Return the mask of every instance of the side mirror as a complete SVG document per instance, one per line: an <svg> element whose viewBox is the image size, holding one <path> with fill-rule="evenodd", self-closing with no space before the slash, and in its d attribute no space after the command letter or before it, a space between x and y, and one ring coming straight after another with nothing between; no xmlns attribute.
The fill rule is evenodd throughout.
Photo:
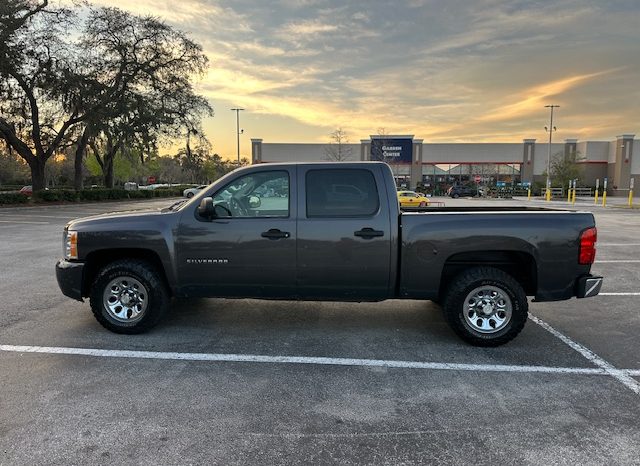
<svg viewBox="0 0 640 466"><path fill-rule="evenodd" d="M212 197L206 197L201 200L200 204L197 209L198 214L202 217L209 219L213 218L215 215L215 210Z"/></svg>
<svg viewBox="0 0 640 466"><path fill-rule="evenodd" d="M256 196L250 196L249 199L249 207L253 209L259 208L261 205L261 201L260 197Z"/></svg>

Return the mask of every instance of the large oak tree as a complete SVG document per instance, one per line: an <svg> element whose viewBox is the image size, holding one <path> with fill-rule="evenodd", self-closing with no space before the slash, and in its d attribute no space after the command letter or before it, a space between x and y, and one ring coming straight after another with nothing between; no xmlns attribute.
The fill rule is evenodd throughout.
<svg viewBox="0 0 640 466"><path fill-rule="evenodd" d="M71 76L70 60L71 54L69 44L62 39L66 30L72 27L74 17L72 11L64 8L50 9L47 1L21 0L5 0L0 5L0 135L6 144L28 163L31 171L33 187L35 191L44 188L45 163L67 143L68 130L83 119L80 109L71 104L66 111L57 92L64 80Z"/></svg>
<svg viewBox="0 0 640 466"><path fill-rule="evenodd" d="M90 9L79 34L72 34L77 18L72 10L49 7L46 1L24 0L9 0L0 11L0 34L4 40L0 48L0 135L31 167L34 191L44 188L44 167L49 158L72 142L76 145L75 187L81 187L82 158L87 146L93 147L104 173L105 185L113 187L113 161L117 153L125 148L135 147L143 155L145 148L154 149L159 140L197 133L201 135L200 124L203 116L213 114L206 100L194 92L192 77L205 72L208 62L200 46L185 35L152 17L141 17L113 8ZM67 37L79 37L76 41L68 41Z"/></svg>

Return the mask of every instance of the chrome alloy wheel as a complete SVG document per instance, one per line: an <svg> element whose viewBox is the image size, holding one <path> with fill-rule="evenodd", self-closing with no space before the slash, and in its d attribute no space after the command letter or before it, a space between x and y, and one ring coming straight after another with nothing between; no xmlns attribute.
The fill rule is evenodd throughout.
<svg viewBox="0 0 640 466"><path fill-rule="evenodd" d="M474 289L467 296L464 302L464 317L468 325L474 330L478 332L487 334L496 332L504 328L511 321L513 307L511 300L504 290L494 286L485 285Z"/></svg>
<svg viewBox="0 0 640 466"><path fill-rule="evenodd" d="M148 302L148 292L144 286L136 279L128 276L121 276L110 281L103 293L103 304L110 317L121 322L133 322L142 318L147 308Z"/></svg>

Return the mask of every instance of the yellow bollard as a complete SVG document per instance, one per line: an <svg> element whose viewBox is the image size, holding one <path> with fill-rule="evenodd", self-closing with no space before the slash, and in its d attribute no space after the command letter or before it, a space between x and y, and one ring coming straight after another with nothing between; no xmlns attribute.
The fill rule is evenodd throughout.
<svg viewBox="0 0 640 466"><path fill-rule="evenodd" d="M596 204L597 206L598 202L599 192L597 188L595 192L594 204Z"/></svg>
<svg viewBox="0 0 640 466"><path fill-rule="evenodd" d="M551 199L551 192L550 188L547 188L546 191L545 197L547 202L549 202Z"/></svg>
<svg viewBox="0 0 640 466"><path fill-rule="evenodd" d="M572 203L575 204L576 202L576 187L574 184L573 192L573 196Z"/></svg>
<svg viewBox="0 0 640 466"><path fill-rule="evenodd" d="M570 183L568 190L568 195L567 202L570 203L572 202L572 192L571 185Z"/></svg>
<svg viewBox="0 0 640 466"><path fill-rule="evenodd" d="M528 191L528 200L531 200L531 189L529 186Z"/></svg>
<svg viewBox="0 0 640 466"><path fill-rule="evenodd" d="M607 192L605 191L603 191L602 200L602 207L606 207Z"/></svg>
<svg viewBox="0 0 640 466"><path fill-rule="evenodd" d="M631 189L629 190L628 205L629 207L633 207L633 190Z"/></svg>

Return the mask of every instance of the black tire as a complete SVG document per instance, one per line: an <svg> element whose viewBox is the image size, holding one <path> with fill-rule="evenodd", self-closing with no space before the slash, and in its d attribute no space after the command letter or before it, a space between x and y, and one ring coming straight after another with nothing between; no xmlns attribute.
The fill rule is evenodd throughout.
<svg viewBox="0 0 640 466"><path fill-rule="evenodd" d="M461 196L457 193L453 193L451 197L455 199L459 198Z"/></svg>
<svg viewBox="0 0 640 466"><path fill-rule="evenodd" d="M527 297L521 285L510 275L498 269L490 267L475 267L461 273L452 280L446 292L443 302L443 310L445 318L455 333L467 342L475 346L493 347L505 344L517 336L524 327L528 314L528 302ZM511 302L511 318L498 330L488 330L494 333L484 333L475 329L467 320L464 314L467 305L466 300L471 292L484 286L500 289ZM469 320L476 322L474 318Z"/></svg>
<svg viewBox="0 0 640 466"><path fill-rule="evenodd" d="M116 260L102 268L96 276L91 289L90 298L91 309L98 322L107 329L115 333L124 334L137 334L145 332L157 324L165 314L170 300L166 287L160 275L155 267L146 261L134 259ZM146 302L146 308L137 316L128 321L117 319L107 307L103 299L107 286L115 280L127 280L127 278L132 279L142 285L145 289L140 294Z"/></svg>
<svg viewBox="0 0 640 466"><path fill-rule="evenodd" d="M188 199L192 198L195 194L192 192L188 192L186 196Z"/></svg>

